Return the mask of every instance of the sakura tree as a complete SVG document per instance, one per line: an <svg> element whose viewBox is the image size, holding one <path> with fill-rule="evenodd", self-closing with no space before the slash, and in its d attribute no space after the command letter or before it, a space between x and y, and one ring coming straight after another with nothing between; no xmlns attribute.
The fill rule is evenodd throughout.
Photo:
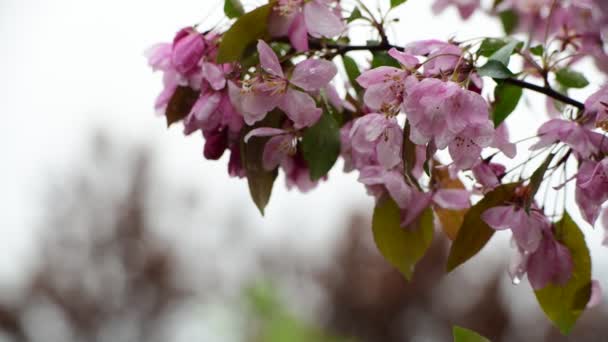
<svg viewBox="0 0 608 342"><path fill-rule="evenodd" d="M146 53L151 67L162 72L164 88L154 107L166 117L167 126L181 121L186 135L200 131L204 137L204 157L215 161L229 151L228 172L231 177L246 178L253 201L263 215L279 170L285 174L286 186L306 193L324 181L339 157L343 160L344 172L358 171L359 181L376 200L372 228L377 248L408 279L438 230L452 240L446 270L450 272L477 254L497 230L511 230L515 253L508 272L516 285L526 275L545 314L566 335L584 310L602 300L598 282L591 279L591 259L581 228L587 229L599 223L608 229L608 210L601 208L608 198L608 87L590 90L588 99L574 99L569 90L586 88L590 84L580 70L581 61L593 60L598 71L608 72L607 34L608 30L608 2L601 0L497 0L486 6L479 0L436 0L431 4L435 13L454 6L464 20L479 11L502 22L506 36L462 40L446 37L410 42L402 46L393 45L386 29L397 19L391 11L406 0L380 0L377 12L360 0L348 6L339 0L275 0L246 12L239 0L225 0L224 11L231 24L203 31L197 27L182 28L170 43L160 43ZM529 113L545 119L534 137L516 142L510 140L505 120L516 108L525 90L546 97L546 113ZM366 25L377 38L361 45L350 44L349 34L354 25ZM586 227L579 227L568 213L565 198L572 192ZM523 141L536 139L530 148L518 147Z"/></svg>

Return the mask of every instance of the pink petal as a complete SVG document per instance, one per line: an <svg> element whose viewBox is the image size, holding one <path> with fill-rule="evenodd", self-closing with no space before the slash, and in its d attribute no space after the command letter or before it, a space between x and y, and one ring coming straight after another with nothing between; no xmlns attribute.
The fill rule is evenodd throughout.
<svg viewBox="0 0 608 342"><path fill-rule="evenodd" d="M345 27L344 23L325 5L313 0L304 5L304 17L307 29L310 35L316 38L324 37L331 38L339 35L344 31Z"/></svg>
<svg viewBox="0 0 608 342"><path fill-rule="evenodd" d="M491 228L498 230L502 230L511 228L511 224L515 211L513 206L498 206L496 207L490 208L484 211L481 216L482 220L486 222Z"/></svg>
<svg viewBox="0 0 608 342"><path fill-rule="evenodd" d="M401 163L401 150L403 141L402 132L399 126L395 124L385 130L385 137L380 138L376 148L378 161L383 166L388 169L390 169Z"/></svg>
<svg viewBox="0 0 608 342"><path fill-rule="evenodd" d="M435 192L433 197L433 201L439 206L446 209L454 210L458 210L465 209L470 207L470 194L467 190L461 189L440 189Z"/></svg>
<svg viewBox="0 0 608 342"><path fill-rule="evenodd" d="M590 298L586 306L587 310L588 309L592 308L602 303L603 299L602 289L600 283L596 280L592 280L591 285L591 293Z"/></svg>
<svg viewBox="0 0 608 342"><path fill-rule="evenodd" d="M226 84L226 78L225 80L223 69L219 66L215 64L211 63L205 62L202 67L202 71L205 78L209 83L214 90L220 90L224 88Z"/></svg>
<svg viewBox="0 0 608 342"><path fill-rule="evenodd" d="M284 77L280 63L276 54L268 44L262 40L258 40L257 48L259 55L260 62L263 69L270 74L280 77Z"/></svg>
<svg viewBox="0 0 608 342"><path fill-rule="evenodd" d="M284 111L294 124L294 129L302 129L300 128L311 126L318 121L322 113L321 109L317 108L315 102L309 94L290 88L289 87L278 106Z"/></svg>
<svg viewBox="0 0 608 342"><path fill-rule="evenodd" d="M528 266L528 278L532 286L535 290L539 290L552 283L558 285L562 285L566 283L572 274L573 264L569 250L564 246L558 242L550 234L546 234L536 251L530 255Z"/></svg>
<svg viewBox="0 0 608 342"><path fill-rule="evenodd" d="M264 148L263 157L263 168L269 171L274 169L279 166L282 160L288 156L289 152L289 147L293 138L291 135L278 135L269 139L266 143Z"/></svg>
<svg viewBox="0 0 608 342"><path fill-rule="evenodd" d="M307 91L313 91L318 90L326 86L333 79L337 72L335 64L329 61L321 59L307 59L297 64L290 79L291 83Z"/></svg>
<svg viewBox="0 0 608 342"><path fill-rule="evenodd" d="M288 33L290 41L293 47L298 51L306 51L309 49L308 40L308 33L304 22L304 18L303 14L298 14L293 21L289 29Z"/></svg>
<svg viewBox="0 0 608 342"><path fill-rule="evenodd" d="M385 66L380 66L380 67L369 70L362 73L356 80L363 88L367 88L374 84L381 83L404 71L397 68Z"/></svg>
<svg viewBox="0 0 608 342"><path fill-rule="evenodd" d="M402 211L402 215L401 227L406 228L418 228L411 225L415 220L419 218L423 211L431 205L432 193L427 193L415 191L410 198L408 206Z"/></svg>
<svg viewBox="0 0 608 342"><path fill-rule="evenodd" d="M287 133L288 131L286 130L274 128L265 127L261 127L251 130L244 138L244 142L247 143L250 138L253 137L265 137L279 135Z"/></svg>
<svg viewBox="0 0 608 342"><path fill-rule="evenodd" d="M287 36L289 29L293 22L296 16L294 13L289 16L282 15L277 11L273 10L270 14L268 18L268 33L273 37L280 37Z"/></svg>
<svg viewBox="0 0 608 342"><path fill-rule="evenodd" d="M200 96L195 103L185 121L186 128L185 132L187 134L191 133L199 128L205 128L212 129L216 128L220 121L221 117L217 115L213 115L217 110L221 100L221 95L215 92L206 94Z"/></svg>
<svg viewBox="0 0 608 342"><path fill-rule="evenodd" d="M388 52L389 55L395 59L400 62L400 64L404 66L408 69L412 69L416 67L418 65L419 61L415 56L402 52L401 52L394 48L391 48Z"/></svg>

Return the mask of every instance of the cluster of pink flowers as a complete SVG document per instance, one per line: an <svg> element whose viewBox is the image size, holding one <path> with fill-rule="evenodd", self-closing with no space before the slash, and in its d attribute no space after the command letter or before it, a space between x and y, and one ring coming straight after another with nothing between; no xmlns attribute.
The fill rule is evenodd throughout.
<svg viewBox="0 0 608 342"><path fill-rule="evenodd" d="M230 100L227 81L233 74L238 73L237 66L229 64L219 64L215 63L220 35L213 32L201 34L195 28L189 27L181 30L177 33L172 43L161 43L154 46L147 51L149 63L153 70L159 70L163 72L164 89L156 100L155 109L164 114L179 87L186 87L196 94L193 104L184 118L184 134L190 134L200 130L205 138L204 158L216 160L221 157L227 148L231 151L229 166L229 172L231 176L243 177L244 173L241 164L239 146L240 133L244 123L242 116L236 111Z"/></svg>
<svg viewBox="0 0 608 342"><path fill-rule="evenodd" d="M201 130L205 140L204 157L217 160L230 149L229 172L231 176L248 177L247 161L242 149L255 142L264 144L259 157L264 172L283 171L288 188L295 187L304 192L314 188L321 177L311 178L312 164L302 145L307 133L324 124L317 132L319 141L338 139L345 172L359 171L359 180L378 201L391 197L400 210L403 229L417 229L414 224L426 209L465 211L476 201L474 196L484 196L505 184L506 166L492 160L497 153L514 159L518 151L510 141L506 125L492 115L495 105L481 94L485 86L479 58L489 56L473 52L471 45L451 41L429 40L416 41L399 48L392 47L380 30L389 63L363 71L340 91L331 83L338 71L333 58L353 47L332 40L344 34L347 26L338 0L279 0L270 3L266 35L245 43L257 48L252 56L256 62L244 66L240 62L218 63L218 48L225 36L212 31L201 33L192 28L180 29L172 43L155 45L147 54L152 68L163 72L164 89L156 101L156 108L167 115L168 122L183 120L185 135ZM566 181L575 180L575 198L584 219L592 225L596 224L608 197L608 92L607 85L588 98L577 115L569 118L553 117L538 129L538 140L531 148L534 152L555 148L538 175L516 181L513 193L480 213L480 219L494 230L511 230L517 253L510 272L515 282L526 273L533 288L539 290L550 284L563 285L571 279L574 263L571 252L556 236L555 223L545 214L544 205L534 200L546 169L564 168L571 157L579 164L578 172ZM511 12L519 18L517 29L540 41L547 36L563 45L553 49L557 55L571 49L577 54L564 59L537 51L534 56L542 56L542 63L536 63L530 51L505 42L507 57L487 58L504 74L513 76L512 82L563 100L564 95L552 90L548 76L566 59L569 66L583 56L591 56L608 70L608 55L604 52L602 34L608 23L608 6L601 1L503 0L493 12ZM526 83L508 69L508 59L516 50L535 71L527 75L543 77L545 88ZM433 7L436 13L454 5L464 19L469 18L480 6L480 0L436 0ZM460 183L459 176L466 173L474 184L468 188L448 186L435 178L436 170L447 173L452 180ZM278 55L279 45L288 42L289 49ZM551 58L560 58L552 68L538 66L550 64ZM339 128L322 123L324 115ZM604 226L608 227L608 210L604 209Z"/></svg>

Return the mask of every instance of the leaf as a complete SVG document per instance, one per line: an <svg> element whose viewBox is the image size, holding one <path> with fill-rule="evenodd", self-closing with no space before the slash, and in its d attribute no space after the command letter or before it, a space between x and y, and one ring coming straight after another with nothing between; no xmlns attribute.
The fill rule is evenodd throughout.
<svg viewBox="0 0 608 342"><path fill-rule="evenodd" d="M582 73L573 70L568 68L564 68L559 70L555 73L557 81L563 86L567 88L583 88L590 84L589 82Z"/></svg>
<svg viewBox="0 0 608 342"><path fill-rule="evenodd" d="M412 172L415 167L416 161L416 152L417 146L412 142L410 138L410 134L411 128L408 120L406 120L404 126L403 136L402 155L403 165L405 174L409 181L413 183L416 182L415 178Z"/></svg>
<svg viewBox="0 0 608 342"><path fill-rule="evenodd" d="M507 11L500 12L499 15L504 30L507 35L511 35L513 33L517 26L519 22L519 18L515 11L511 10L507 10Z"/></svg>
<svg viewBox="0 0 608 342"><path fill-rule="evenodd" d="M317 123L305 131L302 139L301 146L304 158L307 162L309 167L311 180L315 181L325 176L335 163L340 153L340 135L339 126L333 115L330 107L326 105L326 109Z"/></svg>
<svg viewBox="0 0 608 342"><path fill-rule="evenodd" d="M532 54L536 56L542 56L544 53L544 46L539 44L529 49Z"/></svg>
<svg viewBox="0 0 608 342"><path fill-rule="evenodd" d="M392 0L390 1L391 7L391 9L396 7L406 2L408 0Z"/></svg>
<svg viewBox="0 0 608 342"><path fill-rule="evenodd" d="M345 70L347 74L349 81L358 93L363 89L356 80L361 74L360 70L355 60L347 55L343 55L342 58Z"/></svg>
<svg viewBox="0 0 608 342"><path fill-rule="evenodd" d="M489 60L486 64L476 70L480 76L487 76L496 79L504 79L512 77L514 75L505 65L498 61L494 60Z"/></svg>
<svg viewBox="0 0 608 342"><path fill-rule="evenodd" d="M168 102L165 112L166 119L167 123L167 127L174 123L179 121L185 118L190 112L195 103L199 96L199 92L187 86L178 86Z"/></svg>
<svg viewBox="0 0 608 342"><path fill-rule="evenodd" d="M591 295L591 260L588 248L585 242L584 236L580 229L566 211L561 221L555 224L555 236L558 241L568 248L571 254L573 263L573 272L569 281L565 284L560 286L551 284L542 289L534 292L541 307L547 316L559 329L564 335L569 333L573 327L576 321L585 309Z"/></svg>
<svg viewBox="0 0 608 342"><path fill-rule="evenodd" d="M544 176L551 162L555 156L555 154L551 153L540 166L532 175L530 179L529 185L530 192L529 196L526 200L525 204L525 208L526 212L529 212L531 206L534 201L534 197L538 190L544 178Z"/></svg>
<svg viewBox="0 0 608 342"><path fill-rule="evenodd" d="M506 39L491 38L487 38L483 40L481 45L477 52L478 55L486 57L489 57L501 48L505 46L508 42Z"/></svg>
<svg viewBox="0 0 608 342"><path fill-rule="evenodd" d="M471 330L463 328L458 326L453 326L453 334L454 342L492 342L486 338Z"/></svg>
<svg viewBox="0 0 608 342"><path fill-rule="evenodd" d="M459 230L462 225L465 216L469 209L455 210L444 209L438 206L434 206L433 209L440 222L442 230L443 230L451 241L455 240ZM432 178L434 182L437 182L439 188L444 189L466 189L461 180L457 178L453 179L450 176L447 168L443 168L435 167L432 172Z"/></svg>
<svg viewBox="0 0 608 342"><path fill-rule="evenodd" d="M488 226L481 218L482 213L488 209L502 204L513 196L513 192L520 183L508 183L500 186L485 195L483 199L469 209L459 230L457 237L451 247L447 263L447 271L450 272L457 267L478 253L486 244L495 232L495 230Z"/></svg>
<svg viewBox="0 0 608 342"><path fill-rule="evenodd" d="M244 12L243 6L240 0L225 0L224 5L224 12L227 17L233 19L231 18L236 18L241 16L245 13Z"/></svg>
<svg viewBox="0 0 608 342"><path fill-rule="evenodd" d="M277 169L270 171L264 170L262 159L264 148L266 143L271 137L256 137L245 143L241 137L241 161L246 173L250 194L255 204L258 208L262 216L271 196L273 185L278 173ZM279 127L280 112L274 111L267 115L265 119L255 124L255 126L244 129L242 133L242 138L252 129L260 127Z"/></svg>
<svg viewBox="0 0 608 342"><path fill-rule="evenodd" d="M355 7L351 14L347 19L347 23L349 23L355 20L363 18L363 16L359 8L357 7Z"/></svg>
<svg viewBox="0 0 608 342"><path fill-rule="evenodd" d="M497 61L501 63L506 67L508 67L509 61L511 56L514 52L519 44L522 44L516 40L512 40L492 54L489 58L490 61Z"/></svg>
<svg viewBox="0 0 608 342"><path fill-rule="evenodd" d="M268 16L272 8L272 3L266 5L256 8L256 9L241 16L223 36L218 50L217 63L225 63L238 61L242 58L247 47L253 44L259 39L264 38L267 34L267 26Z"/></svg>
<svg viewBox="0 0 608 342"><path fill-rule="evenodd" d="M388 196L378 202L374 211L372 222L372 228L375 243L381 253L388 262L399 270L407 280L411 280L416 263L424 256L432 241L434 232L433 221L433 211L428 207L422 214L418 220L418 226L402 228L400 225L401 220L400 209L391 197Z"/></svg>
<svg viewBox="0 0 608 342"><path fill-rule="evenodd" d="M495 128L497 127L515 110L520 100L523 93L523 89L517 86L505 83L499 83L495 89L494 94L495 101L493 104L493 112L492 116Z"/></svg>
<svg viewBox="0 0 608 342"><path fill-rule="evenodd" d="M397 68L401 68L401 67L398 61L391 57L387 52L383 51L378 51L373 53L373 57L370 69L376 68L382 66L389 66Z"/></svg>

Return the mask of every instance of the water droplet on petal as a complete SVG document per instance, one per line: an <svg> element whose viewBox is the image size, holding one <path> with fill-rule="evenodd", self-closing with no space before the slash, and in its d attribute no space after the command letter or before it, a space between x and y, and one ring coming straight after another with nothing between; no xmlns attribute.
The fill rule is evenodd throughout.
<svg viewBox="0 0 608 342"><path fill-rule="evenodd" d="M514 285L519 285L521 282L521 278L517 275L515 275L512 279L513 286Z"/></svg>

